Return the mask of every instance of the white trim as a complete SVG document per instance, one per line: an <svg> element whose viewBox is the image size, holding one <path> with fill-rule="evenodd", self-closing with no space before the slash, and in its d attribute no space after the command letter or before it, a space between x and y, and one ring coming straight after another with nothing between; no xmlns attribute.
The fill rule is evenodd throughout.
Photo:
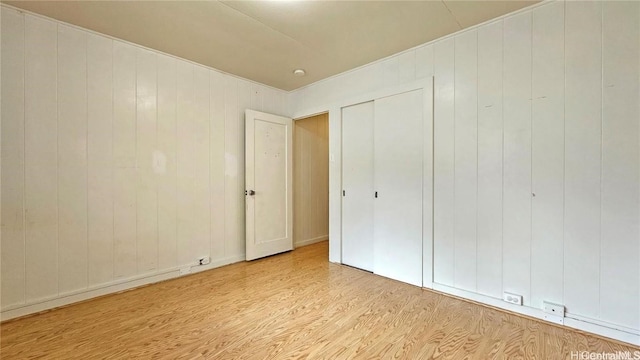
<svg viewBox="0 0 640 360"><path fill-rule="evenodd" d="M557 326L562 326L555 322L545 320L546 313L542 310L525 306L520 306L508 303L500 299L468 291L455 288L433 282L433 289L440 292L469 300L522 315L532 317ZM564 326L598 335L639 346L640 346L640 335L627 332L616 328L618 326L601 322L597 324L590 322L575 319L568 317L564 317Z"/></svg>
<svg viewBox="0 0 640 360"><path fill-rule="evenodd" d="M61 294L58 296L36 300L25 304L9 306L0 313L0 321L3 321L52 309L106 295L133 289L142 286L147 285L204 271L243 261L246 255L243 254L213 261L209 264L204 266L196 266L196 264L189 264L151 274L139 275L102 284L85 289ZM180 268L191 267L190 274L180 275Z"/></svg>
<svg viewBox="0 0 640 360"><path fill-rule="evenodd" d="M476 30L481 27L519 14L524 12L531 11L536 8L543 6L556 1L563 1L561 0L544 0L521 9L496 17L475 25L461 29L457 31L420 44L405 50L397 52L388 56L345 71L319 80L310 84L288 91L290 94L322 83L339 77L385 61L396 57L408 52L414 51L422 47L431 45L466 32Z"/></svg>
<svg viewBox="0 0 640 360"><path fill-rule="evenodd" d="M565 320L570 319L574 321L585 322L593 324L600 326L617 330L628 333L634 335L640 336L640 329L635 329L628 327L607 322L596 319L578 315L569 312L565 312Z"/></svg>
<svg viewBox="0 0 640 360"><path fill-rule="evenodd" d="M5 3L0 3L0 7L19 12L19 13L43 19L75 29L106 38L113 41L117 41L123 43L142 49L170 57L174 59L187 62L193 65L205 68L212 71L257 85L263 86L282 93L287 96L291 91L295 91L296 89L289 91L281 89L236 75L190 60L155 49L151 48L119 38L102 33L86 28L75 25L40 14L27 10L22 9Z"/></svg>
<svg viewBox="0 0 640 360"><path fill-rule="evenodd" d="M477 24L417 45L410 48L345 71L319 80L309 84L290 90L284 90L248 79L202 64L170 54L134 43L118 38L92 30L71 24L43 15L19 8L2 2L0 6L26 14L42 18L59 23L97 35L129 44L134 46L161 54L215 71L225 75L233 77L270 88L288 94L316 85L361 69L390 59L405 53L413 51L424 46L430 45L465 32L474 30L480 27L519 14L525 12L558 0L544 0L526 7Z"/></svg>
<svg viewBox="0 0 640 360"><path fill-rule="evenodd" d="M342 108L370 101L415 90L424 89L429 86L432 76L416 80L399 85L392 86L358 95L355 95L345 100L338 100L319 106L308 109L298 110L294 113L292 117L297 119L309 117L315 114L325 113L329 112L329 116L331 117L331 109L336 110L338 114L341 114L341 110Z"/></svg>
<svg viewBox="0 0 640 360"><path fill-rule="evenodd" d="M294 242L294 248L297 248L309 245L320 242L325 241L329 239L329 235L324 235L313 238L307 239L306 239Z"/></svg>
<svg viewBox="0 0 640 360"><path fill-rule="evenodd" d="M613 339L638 346L640 346L640 336L638 335L631 334L627 332L589 322L568 318L564 318L564 326L571 328Z"/></svg>

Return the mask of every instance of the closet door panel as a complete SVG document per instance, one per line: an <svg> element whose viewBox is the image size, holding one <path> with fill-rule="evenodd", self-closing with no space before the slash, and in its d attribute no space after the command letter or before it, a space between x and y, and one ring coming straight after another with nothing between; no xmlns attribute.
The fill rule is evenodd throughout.
<svg viewBox="0 0 640 360"><path fill-rule="evenodd" d="M380 99L375 101L374 142L374 185L378 196L375 200L374 215L374 273L418 286L422 286L422 219L423 127L423 93L421 89Z"/></svg>
<svg viewBox="0 0 640 360"><path fill-rule="evenodd" d="M373 192L373 128L374 108L373 101L343 108L342 113L342 187L343 191L342 212L342 263L369 271L373 271Z"/></svg>

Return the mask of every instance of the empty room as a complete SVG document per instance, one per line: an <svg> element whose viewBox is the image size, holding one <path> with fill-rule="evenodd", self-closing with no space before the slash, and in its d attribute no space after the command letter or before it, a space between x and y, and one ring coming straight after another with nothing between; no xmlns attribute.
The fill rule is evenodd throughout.
<svg viewBox="0 0 640 360"><path fill-rule="evenodd" d="M0 359L640 359L640 1L415 0L111 1L0 1Z"/></svg>

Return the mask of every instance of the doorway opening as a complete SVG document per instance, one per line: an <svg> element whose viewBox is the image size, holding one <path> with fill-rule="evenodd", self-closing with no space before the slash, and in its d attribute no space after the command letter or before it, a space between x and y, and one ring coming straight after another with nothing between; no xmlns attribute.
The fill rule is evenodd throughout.
<svg viewBox="0 0 640 360"><path fill-rule="evenodd" d="M329 135L328 112L312 116L294 120L293 143L293 232L294 248L312 244L318 242L328 240L329 236Z"/></svg>

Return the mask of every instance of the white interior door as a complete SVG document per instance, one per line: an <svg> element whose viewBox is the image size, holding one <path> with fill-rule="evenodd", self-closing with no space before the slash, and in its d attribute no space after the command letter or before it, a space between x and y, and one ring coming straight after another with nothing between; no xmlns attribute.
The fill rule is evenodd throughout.
<svg viewBox="0 0 640 360"><path fill-rule="evenodd" d="M246 170L246 261L275 254L293 249L292 194L292 119L246 109L245 116L246 125L245 132L246 140L245 144Z"/></svg>
<svg viewBox="0 0 640 360"><path fill-rule="evenodd" d="M374 141L374 184L376 194L374 213L374 273L422 287L423 190L423 89L404 93L375 100Z"/></svg>
<svg viewBox="0 0 640 360"><path fill-rule="evenodd" d="M342 206L342 263L369 271L373 271L373 209L374 203L373 176L373 131L374 109L373 101L342 108L342 187L343 191Z"/></svg>

